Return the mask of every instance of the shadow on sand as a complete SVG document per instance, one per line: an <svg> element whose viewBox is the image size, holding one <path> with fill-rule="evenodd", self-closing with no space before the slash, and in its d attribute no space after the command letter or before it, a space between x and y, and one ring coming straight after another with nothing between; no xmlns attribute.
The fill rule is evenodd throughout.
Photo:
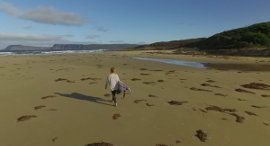
<svg viewBox="0 0 270 146"><path fill-rule="evenodd" d="M97 97L89 96L78 93L73 93L69 94L57 93L57 92L54 94L61 96L75 99L80 100L88 101L90 102L94 102L100 104L112 106L114 106L105 102L111 102L111 100L107 100Z"/></svg>

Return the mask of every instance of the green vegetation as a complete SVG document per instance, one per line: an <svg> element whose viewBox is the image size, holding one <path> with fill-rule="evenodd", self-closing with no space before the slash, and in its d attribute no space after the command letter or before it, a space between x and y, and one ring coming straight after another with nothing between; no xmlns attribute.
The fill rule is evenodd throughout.
<svg viewBox="0 0 270 146"><path fill-rule="evenodd" d="M251 48L257 48L255 47L264 48L270 47L270 22L266 22L268 23L262 23L256 24L246 27L223 32L218 34L213 35L213 36L194 45L201 49L207 50L210 49L230 49Z"/></svg>

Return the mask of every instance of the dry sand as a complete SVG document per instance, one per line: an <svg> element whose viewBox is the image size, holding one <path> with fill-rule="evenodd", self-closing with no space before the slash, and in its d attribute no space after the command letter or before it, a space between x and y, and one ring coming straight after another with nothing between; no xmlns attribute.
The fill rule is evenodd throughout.
<svg viewBox="0 0 270 146"><path fill-rule="evenodd" d="M178 146L177 145L199 146L203 145L212 146L265 146L270 145L270 90L249 89L241 86L252 82L270 84L270 72L200 69L147 61L129 59L133 56L167 58L209 62L228 63L270 64L270 59L264 58L238 57L224 57L177 55L149 53L145 51L130 51L128 52L112 52L89 54L79 54L40 56L0 56L0 63L0 130L0 145L7 146L79 146L102 141L110 143L116 146L155 146L159 144ZM118 107L114 107L110 101L109 91L104 89L105 78L111 66L115 66L122 81L128 84L132 90L132 94L128 95L124 99L118 96ZM201 141L197 136L201 137ZM249 91L254 93L244 92Z"/></svg>

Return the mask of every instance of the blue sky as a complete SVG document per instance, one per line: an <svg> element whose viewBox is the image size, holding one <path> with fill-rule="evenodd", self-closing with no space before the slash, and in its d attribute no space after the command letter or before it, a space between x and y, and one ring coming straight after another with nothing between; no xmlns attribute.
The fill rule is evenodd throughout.
<svg viewBox="0 0 270 146"><path fill-rule="evenodd" d="M41 46L49 46L55 43L150 43L158 41L163 41L203 37L208 37L216 33L226 30L245 26L256 23L270 21L270 0L172 0L84 0L10 0L0 1L0 48L12 44L17 44Z"/></svg>

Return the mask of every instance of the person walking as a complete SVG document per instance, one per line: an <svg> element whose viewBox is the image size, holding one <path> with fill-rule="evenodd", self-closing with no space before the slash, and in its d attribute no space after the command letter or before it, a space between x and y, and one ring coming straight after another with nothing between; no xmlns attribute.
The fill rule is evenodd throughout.
<svg viewBox="0 0 270 146"><path fill-rule="evenodd" d="M110 68L110 73L107 78L106 81L105 88L106 90L109 84L109 86L111 91L112 97L112 101L114 102L114 106L117 106L117 102L116 95L118 88L117 90L118 86L117 88L118 81L119 83L120 81L118 74L116 73L116 69L113 67Z"/></svg>

